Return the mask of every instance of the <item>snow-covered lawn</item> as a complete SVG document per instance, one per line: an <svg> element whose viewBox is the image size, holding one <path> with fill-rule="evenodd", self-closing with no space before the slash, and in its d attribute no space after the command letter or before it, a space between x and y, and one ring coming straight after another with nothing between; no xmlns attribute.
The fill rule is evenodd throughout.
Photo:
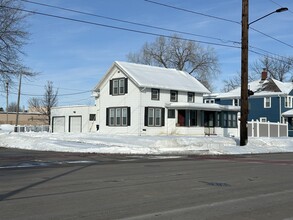
<svg viewBox="0 0 293 220"><path fill-rule="evenodd" d="M201 137L193 136L145 136L123 135L101 135L97 133L81 133L77 134L67 133L35 133L31 132L27 133L17 133L11 132L12 126L4 125L0 125L0 146L3 147L47 151L76 152L82 152L120 154L153 154L174 155L197 154L247 154L266 153L293 152L293 138L249 138L249 142L247 146L239 146L239 138L233 138L214 136Z"/></svg>

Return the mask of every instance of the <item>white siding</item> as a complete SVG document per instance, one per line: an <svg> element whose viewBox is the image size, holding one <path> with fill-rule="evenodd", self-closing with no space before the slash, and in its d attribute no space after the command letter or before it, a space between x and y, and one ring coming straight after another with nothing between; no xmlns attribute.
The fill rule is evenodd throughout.
<svg viewBox="0 0 293 220"><path fill-rule="evenodd" d="M82 132L92 132L96 131L96 121L89 121L89 115L92 114L96 114L96 119L97 117L97 107L95 106L70 106L66 107L56 107L52 108L51 117L53 122L55 119L53 118L60 117L64 117L64 127L63 132L72 132L72 131L76 132L80 132L80 131L80 127ZM75 127L77 126L77 121L72 122L72 123L76 122L74 127L73 128L70 124L70 118L74 118L72 117L80 117L81 122L80 123L79 128ZM55 127L55 130L53 126L52 130L53 132L57 132ZM59 131L62 132L60 129L61 129L60 127ZM79 131L78 131L74 129L78 129Z"/></svg>

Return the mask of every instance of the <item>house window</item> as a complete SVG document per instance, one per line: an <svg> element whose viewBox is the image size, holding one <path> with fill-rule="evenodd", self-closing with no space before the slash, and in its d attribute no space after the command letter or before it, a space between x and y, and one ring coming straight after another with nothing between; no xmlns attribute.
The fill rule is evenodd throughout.
<svg viewBox="0 0 293 220"><path fill-rule="evenodd" d="M204 102L205 103L211 104L215 103L215 99L205 99Z"/></svg>
<svg viewBox="0 0 293 220"><path fill-rule="evenodd" d="M175 118L175 109L168 109L168 118Z"/></svg>
<svg viewBox="0 0 293 220"><path fill-rule="evenodd" d="M240 106L240 102L239 99L233 99L233 106Z"/></svg>
<svg viewBox="0 0 293 220"><path fill-rule="evenodd" d="M152 89L151 92L151 100L159 100L160 90L158 89Z"/></svg>
<svg viewBox="0 0 293 220"><path fill-rule="evenodd" d="M115 95L113 96L119 95L123 95L127 93L127 85L128 81L127 78L120 78L116 79L110 80L110 95Z"/></svg>
<svg viewBox="0 0 293 220"><path fill-rule="evenodd" d="M264 108L271 108L271 97L264 97Z"/></svg>
<svg viewBox="0 0 293 220"><path fill-rule="evenodd" d="M106 125L111 126L130 126L130 107L117 107L115 108L107 108L106 111Z"/></svg>
<svg viewBox="0 0 293 220"><path fill-rule="evenodd" d="M119 80L113 80L113 93L111 94L116 95L120 94L118 92L119 84Z"/></svg>
<svg viewBox="0 0 293 220"><path fill-rule="evenodd" d="M173 102L177 102L178 100L178 91L172 90L170 92L170 101Z"/></svg>
<svg viewBox="0 0 293 220"><path fill-rule="evenodd" d="M96 114L89 114L89 121L95 121L96 119Z"/></svg>
<svg viewBox="0 0 293 220"><path fill-rule="evenodd" d="M127 126L127 108L122 108L122 126Z"/></svg>
<svg viewBox="0 0 293 220"><path fill-rule="evenodd" d="M125 84L124 79L119 79L119 94L125 94Z"/></svg>
<svg viewBox="0 0 293 220"><path fill-rule="evenodd" d="M285 100L285 108L292 108L292 99L293 97L292 96L288 96L284 98Z"/></svg>
<svg viewBox="0 0 293 220"><path fill-rule="evenodd" d="M154 127L159 127L164 126L164 114L165 110L164 108L152 107L145 107L145 126Z"/></svg>
<svg viewBox="0 0 293 220"><path fill-rule="evenodd" d="M148 111L148 126L154 126L154 110L156 109L152 108L149 108Z"/></svg>
<svg viewBox="0 0 293 220"><path fill-rule="evenodd" d="M267 117L260 117L260 122L267 122Z"/></svg>
<svg viewBox="0 0 293 220"><path fill-rule="evenodd" d="M192 92L188 92L187 97L188 97L187 100L189 102L194 102L194 93Z"/></svg>
<svg viewBox="0 0 293 220"><path fill-rule="evenodd" d="M223 127L226 128L236 128L237 126L237 113L233 112L224 112L223 115Z"/></svg>
<svg viewBox="0 0 293 220"><path fill-rule="evenodd" d="M161 109L157 108L155 110L155 126L161 126Z"/></svg>
<svg viewBox="0 0 293 220"><path fill-rule="evenodd" d="M116 120L116 126L121 126L121 108L116 108L116 118L115 116Z"/></svg>
<svg viewBox="0 0 293 220"><path fill-rule="evenodd" d="M220 127L221 125L221 113L219 112L217 113L216 114L216 127Z"/></svg>
<svg viewBox="0 0 293 220"><path fill-rule="evenodd" d="M110 121L109 125L111 126L114 126L115 124L115 108L112 108L108 111L110 111L109 118L109 123Z"/></svg>

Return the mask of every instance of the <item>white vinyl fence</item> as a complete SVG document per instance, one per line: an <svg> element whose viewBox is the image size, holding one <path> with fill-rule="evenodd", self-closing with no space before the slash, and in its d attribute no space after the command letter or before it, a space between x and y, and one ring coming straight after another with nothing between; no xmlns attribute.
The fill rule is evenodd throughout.
<svg viewBox="0 0 293 220"><path fill-rule="evenodd" d="M20 126L15 126L14 131L17 132L49 132L50 126L48 125L40 125L36 126L28 125L18 125Z"/></svg>
<svg viewBox="0 0 293 220"><path fill-rule="evenodd" d="M253 137L288 137L288 124L286 123L279 123L265 122L253 121L253 120L250 122L248 122L248 136Z"/></svg>

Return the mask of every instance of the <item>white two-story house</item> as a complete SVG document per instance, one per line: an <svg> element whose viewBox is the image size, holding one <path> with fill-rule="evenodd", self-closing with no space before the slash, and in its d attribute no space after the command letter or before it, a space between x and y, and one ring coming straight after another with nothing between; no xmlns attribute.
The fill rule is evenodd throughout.
<svg viewBox="0 0 293 220"><path fill-rule="evenodd" d="M239 111L239 107L215 104L203 103L203 95L211 92L187 72L177 70L138 64L123 62L115 62L94 89L94 94L97 112L96 117L96 127L99 133L110 134L160 135L203 135L207 134L230 135L238 135L238 123L237 114Z"/></svg>

